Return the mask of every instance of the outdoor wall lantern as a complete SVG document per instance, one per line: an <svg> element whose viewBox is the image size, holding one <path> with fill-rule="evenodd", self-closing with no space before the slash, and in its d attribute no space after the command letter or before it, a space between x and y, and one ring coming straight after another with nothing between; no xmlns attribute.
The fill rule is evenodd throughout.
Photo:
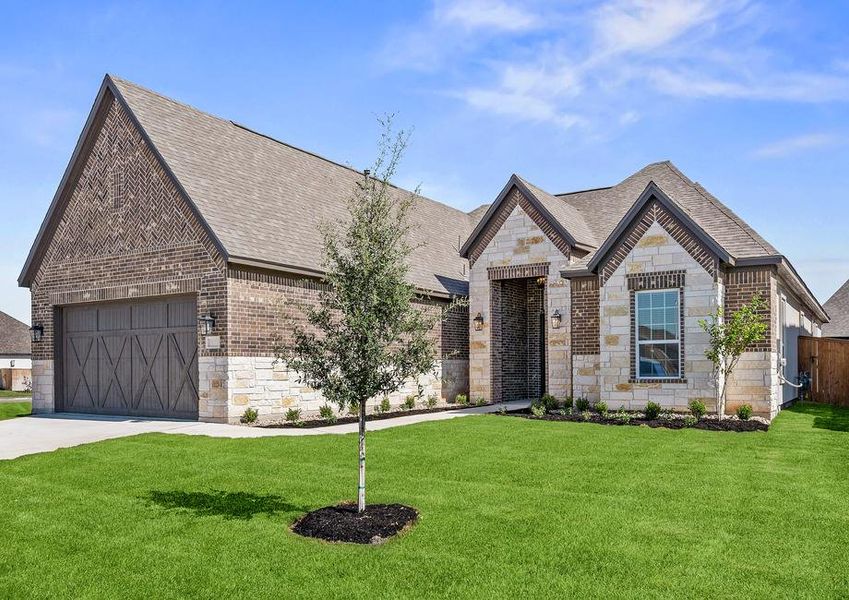
<svg viewBox="0 0 849 600"><path fill-rule="evenodd" d="M40 342L43 336L43 327L40 325L34 325L30 328L31 338L31 342Z"/></svg>
<svg viewBox="0 0 849 600"><path fill-rule="evenodd" d="M556 309L551 316L551 325L553 329L557 329L561 327L562 318L560 312Z"/></svg>
<svg viewBox="0 0 849 600"><path fill-rule="evenodd" d="M483 327L484 321L484 319L481 313L479 312L475 318L473 319L474 327L475 331L481 331Z"/></svg>
<svg viewBox="0 0 849 600"><path fill-rule="evenodd" d="M213 316L208 314L197 318L201 326L201 330L203 335L210 335L215 325L215 320Z"/></svg>

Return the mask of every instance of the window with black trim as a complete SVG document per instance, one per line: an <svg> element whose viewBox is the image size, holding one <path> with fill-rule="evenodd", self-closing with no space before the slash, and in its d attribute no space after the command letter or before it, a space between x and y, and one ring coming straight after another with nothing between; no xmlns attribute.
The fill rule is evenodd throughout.
<svg viewBox="0 0 849 600"><path fill-rule="evenodd" d="M662 290L641 291L635 292L635 307L636 313L635 326L637 379L677 379L681 377L681 309L678 289L664 289Z"/></svg>

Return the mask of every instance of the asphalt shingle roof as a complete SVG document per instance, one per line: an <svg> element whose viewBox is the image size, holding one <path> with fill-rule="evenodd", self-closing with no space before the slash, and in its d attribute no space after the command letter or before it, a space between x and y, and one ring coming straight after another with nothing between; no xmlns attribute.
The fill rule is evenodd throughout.
<svg viewBox="0 0 849 600"><path fill-rule="evenodd" d="M363 176L360 172L255 132L231 121L216 117L116 77L110 76L116 87L163 158L230 256L303 269L322 272L322 244L319 228L322 222L343 220L346 214L346 201ZM466 213L422 196L417 202L412 218L413 226L411 243L417 247L411 258L410 281L424 290L446 293L467 293L466 261L458 253L459 245L471 232L473 218ZM397 195L411 193L399 188L392 188Z"/></svg>
<svg viewBox="0 0 849 600"><path fill-rule="evenodd" d="M0 310L0 355L31 355L31 346L29 326L5 313Z"/></svg>
<svg viewBox="0 0 849 600"><path fill-rule="evenodd" d="M849 281L847 281L826 301L823 307L830 317L830 321L822 326L822 335L829 337L849 337Z"/></svg>
<svg viewBox="0 0 849 600"><path fill-rule="evenodd" d="M737 215L699 185L691 181L668 160L648 165L612 187L560 195L556 196L583 216L586 224L593 232L598 243L593 245L597 247L610 235L651 180L697 223L721 246L735 258L773 256L778 254L777 250L757 233Z"/></svg>

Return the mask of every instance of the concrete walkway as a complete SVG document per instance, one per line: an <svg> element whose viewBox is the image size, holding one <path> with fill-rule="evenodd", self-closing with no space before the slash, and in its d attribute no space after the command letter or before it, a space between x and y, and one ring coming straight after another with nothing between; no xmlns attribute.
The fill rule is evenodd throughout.
<svg viewBox="0 0 849 600"><path fill-rule="evenodd" d="M172 434L199 435L228 438L253 438L279 436L297 436L356 433L357 423L344 424L315 428L298 428L272 429L191 421L56 413L47 415L37 415L0 421L0 460L106 440L153 432ZM508 411L528 407L528 402L509 402L501 405L476 407L440 412L405 416L369 422L366 429L372 431L430 421L436 421L471 415L496 412L505 406Z"/></svg>

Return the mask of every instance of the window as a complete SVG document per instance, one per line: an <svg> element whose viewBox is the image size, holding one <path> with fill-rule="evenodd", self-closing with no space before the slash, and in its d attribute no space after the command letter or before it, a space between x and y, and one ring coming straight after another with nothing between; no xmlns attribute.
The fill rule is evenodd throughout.
<svg viewBox="0 0 849 600"><path fill-rule="evenodd" d="M643 379L676 379L681 377L681 364L680 311L679 290L640 291L636 293L636 328L635 337L637 341L637 377Z"/></svg>

